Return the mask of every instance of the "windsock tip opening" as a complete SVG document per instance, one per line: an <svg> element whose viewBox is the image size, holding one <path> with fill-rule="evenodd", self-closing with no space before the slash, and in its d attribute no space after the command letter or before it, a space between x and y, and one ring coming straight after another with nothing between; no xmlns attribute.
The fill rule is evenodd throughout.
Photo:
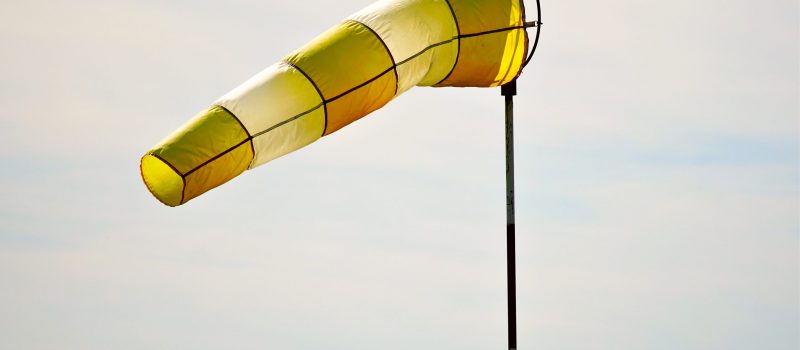
<svg viewBox="0 0 800 350"><path fill-rule="evenodd" d="M184 183L183 177L170 165L160 158L151 154L146 154L141 158L140 165L140 174L144 183L151 194L162 203L168 206L173 207L181 205L183 201Z"/></svg>

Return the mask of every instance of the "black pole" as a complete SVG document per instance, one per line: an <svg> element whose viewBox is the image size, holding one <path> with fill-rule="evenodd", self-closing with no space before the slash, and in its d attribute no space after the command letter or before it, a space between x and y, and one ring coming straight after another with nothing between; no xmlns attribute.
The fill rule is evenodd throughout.
<svg viewBox="0 0 800 350"><path fill-rule="evenodd" d="M515 217L514 210L515 206L514 195L514 161L513 138L513 98L516 94L516 79L506 84L501 87L501 95L505 97L505 128L506 150L506 185L507 233L507 270L508 314L508 345L510 350L516 350L517 346L516 305L515 250Z"/></svg>

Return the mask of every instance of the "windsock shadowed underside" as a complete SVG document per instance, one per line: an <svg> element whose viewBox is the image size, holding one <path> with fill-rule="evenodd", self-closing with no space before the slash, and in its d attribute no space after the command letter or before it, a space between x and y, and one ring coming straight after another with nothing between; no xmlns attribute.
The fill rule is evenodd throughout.
<svg viewBox="0 0 800 350"><path fill-rule="evenodd" d="M528 47L523 0L388 0L378 2L358 12L277 63L269 67L222 97L145 154L140 163L141 175L150 192L165 205L178 206L254 167L298 149L334 132L384 105L396 96L414 86L495 87L512 81L520 74Z"/></svg>

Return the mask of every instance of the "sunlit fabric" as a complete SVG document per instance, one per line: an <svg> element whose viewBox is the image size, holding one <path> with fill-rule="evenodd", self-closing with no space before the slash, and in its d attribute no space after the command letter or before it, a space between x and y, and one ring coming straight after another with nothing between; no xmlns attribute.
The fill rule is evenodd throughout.
<svg viewBox="0 0 800 350"><path fill-rule="evenodd" d="M518 0L387 0L375 3L355 14L228 93L145 154L140 163L142 178L152 194L167 206L178 206L254 167L296 150L338 130L383 106L401 93L415 86L496 87L513 80L520 74L528 47L523 2Z"/></svg>

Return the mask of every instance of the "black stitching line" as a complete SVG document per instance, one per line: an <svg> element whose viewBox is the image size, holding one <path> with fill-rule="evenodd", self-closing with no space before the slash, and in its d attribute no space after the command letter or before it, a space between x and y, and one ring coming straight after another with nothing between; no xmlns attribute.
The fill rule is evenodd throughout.
<svg viewBox="0 0 800 350"><path fill-rule="evenodd" d="M182 179L211 162L223 156L246 142L251 140L257 136L261 136L268 132L310 113L316 110L321 106L325 106L325 129L327 129L327 104L336 100L378 79L399 65L404 64L419 56L429 50L436 47L447 44L457 39L466 38L524 28L524 26L514 26L489 31L460 35L444 41L430 45L411 57L398 63L374 77L359 85L328 100L325 99L315 82L301 69L292 63L287 61L281 62L296 69L308 79L317 91L323 100L323 102L314 107L255 134L210 159L194 168L185 174L181 174L168 162L160 157L156 156L158 158L178 173ZM238 118L225 108L221 106L214 107L220 107L229 113L238 121ZM239 121L246 133L250 134ZM182 196L181 205L183 202L183 194ZM323 130L323 137L326 130ZM185 180L184 182L184 191L185 189Z"/></svg>
<svg viewBox="0 0 800 350"><path fill-rule="evenodd" d="M438 43L432 44L428 46L419 52L402 61L396 64L399 66L406 63L418 57L433 48L447 44L451 42L460 38L468 37L472 37L487 34L491 34L499 32L525 28L524 26L518 26L516 27L509 27L491 31L477 33L464 35L460 37L455 37Z"/></svg>
<svg viewBox="0 0 800 350"><path fill-rule="evenodd" d="M147 154L150 155L160 160L166 164L177 174L182 177L183 177L182 173L175 167L170 163L168 162L159 155L155 153L152 152Z"/></svg>
<svg viewBox="0 0 800 350"><path fill-rule="evenodd" d="M370 31L381 43L390 57L392 64L392 69L394 70L395 78L395 90L393 94L395 97L399 88L399 77L396 69L397 65L392 53L385 41L382 39L378 33L366 24L356 20L349 19L344 22L350 22L361 25Z"/></svg>
<svg viewBox="0 0 800 350"><path fill-rule="evenodd" d="M237 148L247 142L253 138L248 137L237 144L233 146L219 154L211 158L187 172L184 176L188 176L195 172L206 165L216 160Z"/></svg>
<svg viewBox="0 0 800 350"><path fill-rule="evenodd" d="M441 80L433 85L435 86L440 84L445 81L451 76L459 62L461 47L460 38L462 37L457 17L451 4L449 0L445 0L449 8L456 26L457 32L457 36L455 39L451 39L451 41L457 39L459 40L457 50L457 55L453 65L447 75Z"/></svg>
<svg viewBox="0 0 800 350"><path fill-rule="evenodd" d="M402 61L397 64L398 66L406 63L418 57L423 54L429 50L434 48L440 46L450 43L453 41L458 39L458 37L453 37L453 38L437 43L430 45L419 52Z"/></svg>
<svg viewBox="0 0 800 350"><path fill-rule="evenodd" d="M372 78L346 91L330 99L325 101L326 104L333 102L360 88L365 86L384 76L386 74L394 69L394 67L390 67Z"/></svg>
<svg viewBox="0 0 800 350"><path fill-rule="evenodd" d="M214 106L219 108L231 115L239 124L246 133L248 137L248 140L252 140L252 136L241 120L233 113L227 108L219 104ZM253 145L251 141L250 145L251 150L254 156L255 156L255 151Z"/></svg>
<svg viewBox="0 0 800 350"><path fill-rule="evenodd" d="M466 38L484 35L492 34L507 31L519 29L524 29L527 27L523 25L524 26L517 26L501 28L493 30L485 31L476 33L466 34L460 35L459 38Z"/></svg>
<svg viewBox="0 0 800 350"><path fill-rule="evenodd" d="M322 104L324 108L324 124L323 131L320 137L324 136L327 129L328 123L328 118L327 103L323 94L318 86L311 78L308 74L299 67L293 63L285 60L282 62L299 71L312 85L318 93L321 100L323 101ZM315 109L319 107L315 107Z"/></svg>
<svg viewBox="0 0 800 350"><path fill-rule="evenodd" d="M262 135L277 128L308 114L314 111L323 106L324 102L322 102L308 110L300 113L290 118L276 124L268 128L253 135L252 138L254 138Z"/></svg>

